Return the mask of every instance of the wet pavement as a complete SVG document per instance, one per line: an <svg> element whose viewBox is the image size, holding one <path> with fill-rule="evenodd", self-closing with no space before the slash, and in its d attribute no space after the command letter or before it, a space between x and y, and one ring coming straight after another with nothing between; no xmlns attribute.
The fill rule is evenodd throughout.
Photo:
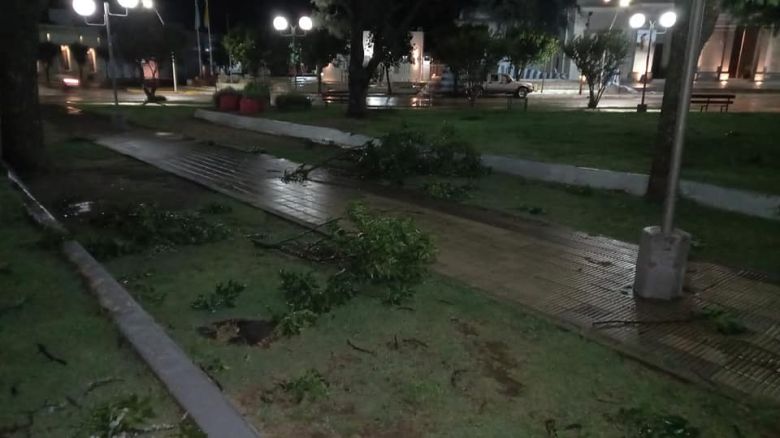
<svg viewBox="0 0 780 438"><path fill-rule="evenodd" d="M377 108L403 108L426 107L432 102L433 107L452 108L469 107L470 103L465 97L455 98L444 96L436 96L431 101L411 95L387 96L370 95L367 100L370 107ZM113 93L107 89L94 89L63 91L58 89L40 88L40 99L42 103L59 104L97 103L104 104L113 102ZM529 110L578 110L587 108L587 90L581 95L575 93L562 93L553 91L531 93L528 98ZM728 111L733 112L780 112L780 92L774 93L766 92L762 93L737 91L735 103ZM157 92L167 98L166 105L182 105L205 104L211 102L211 93L202 89L183 89L176 94L169 90ZM599 106L599 111L634 111L641 100L641 94L605 94ZM121 90L119 94L120 104L137 105L145 100L145 96L140 90L134 91ZM476 104L480 108L507 108L507 98L494 96L479 99ZM654 91L647 94L646 101L650 111L659 111L663 94ZM519 110L522 106L521 102L516 101L511 104ZM711 111L719 111L715 107Z"/></svg>
<svg viewBox="0 0 780 438"><path fill-rule="evenodd" d="M506 301L513 302L567 328L608 345L628 355L692 381L733 394L747 394L780 402L780 286L769 283L760 275L704 263L691 263L687 277L685 298L671 304L635 299L631 290L637 247L631 244L563 229L559 227L492 214L476 214L463 205L443 209L428 202L372 193L329 176L324 170L316 173L311 182L286 184L279 180L285 169L293 168L296 163L260 154L253 154L201 144L175 136L137 131L100 138L100 144L305 226L315 226L342 215L347 203L358 198L389 214L411 217L433 234L440 253L434 270ZM721 334L718 322L724 315L747 331L741 334Z"/></svg>

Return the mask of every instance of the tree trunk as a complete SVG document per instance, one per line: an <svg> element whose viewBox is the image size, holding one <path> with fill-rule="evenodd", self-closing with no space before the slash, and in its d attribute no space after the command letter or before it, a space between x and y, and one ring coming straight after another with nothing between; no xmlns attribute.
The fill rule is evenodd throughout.
<svg viewBox="0 0 780 438"><path fill-rule="evenodd" d="M367 106L366 101L369 79L363 65L364 60L363 33L362 25L358 19L357 11L354 11L351 25L350 40L350 48L349 71L348 85L349 93L347 109L347 116L352 117L361 118L365 116L367 112Z"/></svg>
<svg viewBox="0 0 780 438"><path fill-rule="evenodd" d="M39 2L28 0L4 0L3 5L2 21L0 19L0 38L4 43L0 53L0 147L2 158L15 168L21 170L33 170L39 166L43 157L43 137L39 104L36 65L38 46L38 38Z"/></svg>
<svg viewBox="0 0 780 438"><path fill-rule="evenodd" d="M317 93L322 96L322 66L318 64L316 67L317 81L318 90Z"/></svg>
<svg viewBox="0 0 780 438"><path fill-rule="evenodd" d="M45 71L46 85L49 86L51 85L50 78L50 71L51 67L50 62L47 62L45 65Z"/></svg>
<svg viewBox="0 0 780 438"><path fill-rule="evenodd" d="M453 71L453 88L451 92L453 97L458 97L459 74L457 71Z"/></svg>
<svg viewBox="0 0 780 438"><path fill-rule="evenodd" d="M679 21L672 34L669 65L667 71L661 112L654 146L653 157L649 181L645 197L654 202L662 202L666 195L670 168L674 137L674 129L679 114L678 101L683 80L685 49L688 32L688 19L686 18ZM700 45L697 53L701 53L703 46L713 33L719 12L719 0L708 0L706 4ZM676 0L676 6L679 11L686 11L680 16L689 17L689 0ZM687 104L682 110L688 111Z"/></svg>
<svg viewBox="0 0 780 438"><path fill-rule="evenodd" d="M385 72L387 83L387 93L389 97L393 94L391 81L390 78L390 71L389 67L385 66Z"/></svg>

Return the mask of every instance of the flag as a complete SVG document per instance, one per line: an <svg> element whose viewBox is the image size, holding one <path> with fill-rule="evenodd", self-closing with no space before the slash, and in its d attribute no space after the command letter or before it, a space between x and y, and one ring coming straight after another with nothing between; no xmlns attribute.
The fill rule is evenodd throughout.
<svg viewBox="0 0 780 438"><path fill-rule="evenodd" d="M199 2L198 0L194 0L195 6L195 29L198 30L200 29L201 17L200 18Z"/></svg>
<svg viewBox="0 0 780 438"><path fill-rule="evenodd" d="M204 25L205 27L210 28L209 6L209 4L208 0L206 0L205 4L204 17L204 21L203 19Z"/></svg>

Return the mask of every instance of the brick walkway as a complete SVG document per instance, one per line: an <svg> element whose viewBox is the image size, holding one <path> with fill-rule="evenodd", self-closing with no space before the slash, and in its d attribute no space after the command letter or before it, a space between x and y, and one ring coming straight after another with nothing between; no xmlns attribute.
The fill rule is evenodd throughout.
<svg viewBox="0 0 780 438"><path fill-rule="evenodd" d="M334 182L325 171L316 175L317 182L285 184L279 179L284 170L296 165L290 161L210 146L170 137L135 132L99 139L103 145L303 225L312 226L341 215L350 200L361 198L374 207L413 218L425 229L434 234L439 252L436 271L506 300L515 302L557 323L612 346L624 353L685 378L733 394L747 394L780 402L780 288L749 272L738 272L710 264L692 263L689 268L685 297L676 303L657 303L634 299L631 292L637 246L605 238L586 235L551 226L517 220L481 221L456 212L445 213L422 203L403 202L393 197L382 197ZM707 320L690 321L691 314L706 309L724 310L746 325L750 332L737 336L720 335Z"/></svg>

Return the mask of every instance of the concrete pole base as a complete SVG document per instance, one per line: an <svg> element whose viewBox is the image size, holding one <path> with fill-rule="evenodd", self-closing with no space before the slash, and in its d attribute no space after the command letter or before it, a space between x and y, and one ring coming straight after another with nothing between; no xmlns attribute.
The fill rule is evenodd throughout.
<svg viewBox="0 0 780 438"><path fill-rule="evenodd" d="M635 295L646 299L669 300L681 297L684 283L691 238L690 234L676 228L671 234L665 235L659 226L653 226L643 229L640 241L634 286Z"/></svg>

